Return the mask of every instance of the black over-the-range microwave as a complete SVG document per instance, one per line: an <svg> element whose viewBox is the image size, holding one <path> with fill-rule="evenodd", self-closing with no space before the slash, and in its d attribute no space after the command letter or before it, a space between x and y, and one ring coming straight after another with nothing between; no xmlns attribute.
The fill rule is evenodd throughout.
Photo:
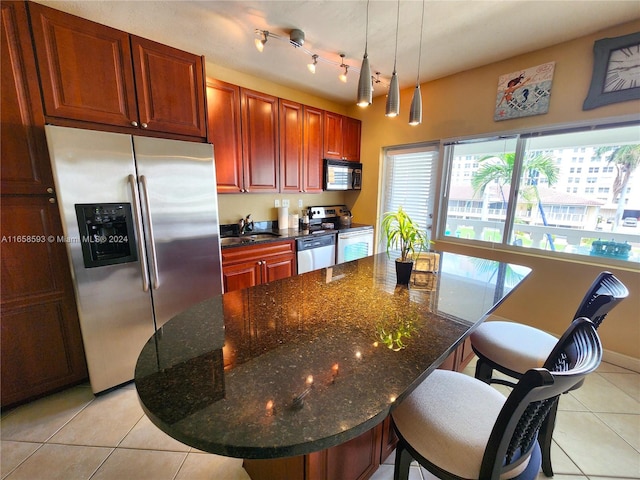
<svg viewBox="0 0 640 480"><path fill-rule="evenodd" d="M361 190L362 186L362 164L357 162L345 161L329 159L324 159L324 190Z"/></svg>

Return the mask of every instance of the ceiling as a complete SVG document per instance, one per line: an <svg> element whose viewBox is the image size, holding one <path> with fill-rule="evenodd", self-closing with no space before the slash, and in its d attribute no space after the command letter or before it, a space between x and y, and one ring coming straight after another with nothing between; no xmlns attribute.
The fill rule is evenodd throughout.
<svg viewBox="0 0 640 480"><path fill-rule="evenodd" d="M366 0L220 1L155 1L151 0L95 1L38 0L39 3L194 53L205 55L208 62L259 77L344 104L355 103L359 69L365 49L367 4ZM431 80L599 31L605 28L640 18L640 3L635 0L493 0L425 0L424 5L424 22L420 68L420 82ZM380 83L374 86L374 96L385 94L394 63L398 2L383 0L371 0L369 5L368 52L372 73L379 72ZM399 6L397 69L401 89L415 85L417 75L423 2L418 0L401 0ZM254 45L255 29L267 30L282 38L269 38L261 54ZM295 48L288 43L291 29L301 29L307 38L302 48ZM348 82L338 81L340 53L344 53L346 64L350 65ZM311 62L310 52L320 56L315 75L308 72L306 65Z"/></svg>

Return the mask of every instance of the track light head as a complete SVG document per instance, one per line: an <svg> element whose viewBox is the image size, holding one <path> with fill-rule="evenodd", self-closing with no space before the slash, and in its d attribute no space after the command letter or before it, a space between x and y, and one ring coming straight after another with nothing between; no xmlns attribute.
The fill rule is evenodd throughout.
<svg viewBox="0 0 640 480"><path fill-rule="evenodd" d="M269 32L265 30L256 30L256 34L260 34L260 37L254 40L256 48L260 52L264 51L264 46L268 40Z"/></svg>
<svg viewBox="0 0 640 480"><path fill-rule="evenodd" d="M312 63L308 63L307 67L311 73L315 74L316 70L316 66L318 62L318 56L317 54L313 54L312 57Z"/></svg>

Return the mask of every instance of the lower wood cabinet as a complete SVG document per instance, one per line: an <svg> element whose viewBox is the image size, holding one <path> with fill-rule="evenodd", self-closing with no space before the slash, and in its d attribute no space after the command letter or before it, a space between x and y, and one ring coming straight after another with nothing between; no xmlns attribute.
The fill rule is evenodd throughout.
<svg viewBox="0 0 640 480"><path fill-rule="evenodd" d="M243 247L235 247L222 250L222 261L223 283L224 293L270 282L295 275L297 271L296 263L295 244L293 239L288 241L265 243Z"/></svg>

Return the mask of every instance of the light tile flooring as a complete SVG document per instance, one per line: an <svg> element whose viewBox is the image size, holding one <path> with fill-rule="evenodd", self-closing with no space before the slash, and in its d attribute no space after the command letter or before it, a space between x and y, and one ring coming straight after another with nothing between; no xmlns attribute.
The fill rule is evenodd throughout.
<svg viewBox="0 0 640 480"><path fill-rule="evenodd" d="M147 418L139 406L134 386L129 385L95 398L88 386L80 386L33 402L4 413L1 422L0 470L2 479L13 480L205 480L249 480L240 460L203 453L178 442L162 433ZM608 364L602 364L598 371L589 377L582 388L562 397L557 420L552 454L556 480L603 480L640 479L640 374ZM376 471L371 480L391 480L393 476L393 455ZM411 471L410 480L430 480L435 478L414 464ZM472 375L473 364L464 371ZM540 474L539 479L547 478Z"/></svg>

